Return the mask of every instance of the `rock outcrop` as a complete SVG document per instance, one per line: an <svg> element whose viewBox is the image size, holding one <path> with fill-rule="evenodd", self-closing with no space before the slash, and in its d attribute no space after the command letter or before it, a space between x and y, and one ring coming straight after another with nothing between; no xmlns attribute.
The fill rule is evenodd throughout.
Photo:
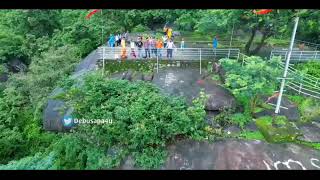
<svg viewBox="0 0 320 180"><path fill-rule="evenodd" d="M320 151L315 150L301 145L289 144L270 144L262 141L254 140L235 140L229 139L210 143L206 141L201 142L189 140L180 141L175 144L168 147L169 155L164 165L158 169L175 170L289 170L287 169L301 170L305 169L310 170L320 170ZM135 167L132 158L127 158L119 169L140 169Z"/></svg>
<svg viewBox="0 0 320 180"><path fill-rule="evenodd" d="M300 118L299 110L298 107L287 98L284 96L282 99L280 111L279 115L284 116L286 116L288 120L293 121L298 121ZM264 109L263 111L254 114L255 118L258 118L264 116L273 116L275 110L273 109ZM277 104L277 97L273 97L269 99L268 103L275 105ZM268 99L268 97L263 97L262 99L265 103Z"/></svg>

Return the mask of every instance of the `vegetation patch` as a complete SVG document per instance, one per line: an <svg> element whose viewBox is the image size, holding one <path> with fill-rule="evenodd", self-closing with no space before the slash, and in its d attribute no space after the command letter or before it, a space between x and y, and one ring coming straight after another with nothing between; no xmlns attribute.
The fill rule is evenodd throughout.
<svg viewBox="0 0 320 180"><path fill-rule="evenodd" d="M256 120L256 124L259 130L264 137L268 142L276 143L291 142L295 142L298 136L301 136L300 132L294 128L292 124L287 121L285 117L281 116L272 117L268 116L266 116L260 118Z"/></svg>

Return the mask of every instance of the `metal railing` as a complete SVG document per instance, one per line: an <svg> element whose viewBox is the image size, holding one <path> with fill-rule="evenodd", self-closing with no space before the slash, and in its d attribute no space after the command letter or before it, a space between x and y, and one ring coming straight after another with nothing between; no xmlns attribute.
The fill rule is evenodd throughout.
<svg viewBox="0 0 320 180"><path fill-rule="evenodd" d="M287 87L300 95L301 94L312 97L318 99L320 99L320 78L317 78L313 76L306 74L303 73L297 70L292 67L292 64L290 64L288 69L289 77L287 81L286 86ZM249 57L243 54L241 52L239 60L241 61L242 65L244 65L248 62L247 59ZM281 62L278 67L283 70L285 65L284 63L285 62Z"/></svg>
<svg viewBox="0 0 320 180"><path fill-rule="evenodd" d="M301 40L295 40L296 44L296 45L304 43L302 44L306 44L304 45L314 50L320 50L320 44L313 43Z"/></svg>
<svg viewBox="0 0 320 180"><path fill-rule="evenodd" d="M320 51L292 51L290 61L296 61L300 62L314 60L320 60ZM270 59L275 56L279 56L284 60L286 59L288 54L288 50L272 50L270 55Z"/></svg>
<svg viewBox="0 0 320 180"><path fill-rule="evenodd" d="M320 78L317 78L307 74L305 74L289 66L288 73L289 71L289 77L292 79L289 79L287 84L285 85L289 88L297 92L299 93L297 94L302 94L313 97L314 98L320 99ZM284 69L284 63L280 63L279 66L282 69Z"/></svg>
<svg viewBox="0 0 320 180"><path fill-rule="evenodd" d="M240 51L239 49L224 49L202 48L176 48L172 50L172 57L168 58L168 49L149 49L150 55L150 59L157 59L157 71L158 73L159 60L168 60L195 61L199 61L200 65L200 75L201 73L201 60L212 60L216 59L225 58L238 59ZM97 49L98 59L103 59L103 70L105 67L105 60L120 60L124 50L120 47L113 47L102 46ZM126 60L140 59L142 60L146 58L146 50L142 48L140 50L137 48L132 49L128 47L125 50Z"/></svg>
<svg viewBox="0 0 320 180"><path fill-rule="evenodd" d="M175 60L185 60L198 61L202 56L202 59L206 59L210 60L216 58L238 58L239 56L240 50L238 49L224 49L202 48L175 48L173 49L172 50L172 59ZM103 46L99 47L97 52L100 59L105 59L112 60L121 59L122 48L120 47L113 47L115 48ZM138 49L139 48L134 48L134 52L135 56L133 55L132 50L131 48L127 47L126 50L126 54L127 58L125 59L138 59L146 57L146 52L144 48ZM155 49L149 49L150 53L150 57L153 58L159 57L161 59L169 59L167 55L168 55L168 49L163 48L159 50Z"/></svg>

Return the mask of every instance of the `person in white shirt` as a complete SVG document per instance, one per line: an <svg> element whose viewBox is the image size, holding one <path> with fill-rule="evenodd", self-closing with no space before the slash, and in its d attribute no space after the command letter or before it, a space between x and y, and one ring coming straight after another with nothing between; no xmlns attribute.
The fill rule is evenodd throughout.
<svg viewBox="0 0 320 180"><path fill-rule="evenodd" d="M167 44L167 36L166 35L162 37L164 45L165 48Z"/></svg>
<svg viewBox="0 0 320 180"><path fill-rule="evenodd" d="M135 43L132 39L130 42L131 54L132 57L136 58L135 49Z"/></svg>
<svg viewBox="0 0 320 180"><path fill-rule="evenodd" d="M167 57L168 59L172 59L172 56L173 48L177 48L176 47L171 39L170 38L166 46L167 50Z"/></svg>
<svg viewBox="0 0 320 180"><path fill-rule="evenodd" d="M116 46L120 45L119 44L118 41L119 43L119 36L117 34L115 37Z"/></svg>

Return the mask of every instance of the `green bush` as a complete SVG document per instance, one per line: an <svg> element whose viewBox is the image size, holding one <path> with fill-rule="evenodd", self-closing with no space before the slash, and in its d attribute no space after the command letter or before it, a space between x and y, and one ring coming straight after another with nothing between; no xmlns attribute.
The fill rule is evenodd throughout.
<svg viewBox="0 0 320 180"><path fill-rule="evenodd" d="M256 107L260 104L260 96L266 94L271 94L278 88L277 78L282 73L277 67L279 60L277 57L269 61L266 61L259 57L253 56L246 59L247 63L243 66L236 60L230 59L220 59L220 62L223 68L226 72L225 87L231 90L234 95L241 101L246 108L249 103L251 113L255 112Z"/></svg>
<svg viewBox="0 0 320 180"><path fill-rule="evenodd" d="M250 115L249 116L244 113L232 113L235 111L229 110L225 110L213 118L213 120L223 127L226 127L231 125L235 125L243 129L247 123L251 121L252 119Z"/></svg>
<svg viewBox="0 0 320 180"><path fill-rule="evenodd" d="M239 113L235 113L237 114L233 114L231 118L231 121L235 124L239 126L239 127L243 129L246 124L252 120L253 119L249 116L244 115L246 114Z"/></svg>
<svg viewBox="0 0 320 180"><path fill-rule="evenodd" d="M301 63L296 65L296 69L300 70L303 74L304 73L311 75L315 77L320 78L320 62L318 61L310 61L306 63Z"/></svg>
<svg viewBox="0 0 320 180"><path fill-rule="evenodd" d="M50 153L49 155L45 155L41 153L38 153L33 156L31 156L25 157L17 161L12 161L6 165L0 165L0 170L47 170L52 169L54 168L54 164L55 158L56 158L54 153Z"/></svg>
<svg viewBox="0 0 320 180"><path fill-rule="evenodd" d="M132 29L132 32L141 32L139 33L150 31L150 30L151 29L146 26L140 24L138 25Z"/></svg>
<svg viewBox="0 0 320 180"><path fill-rule="evenodd" d="M307 122L320 118L320 104L318 101L311 98L307 98L302 96L288 96L289 99L295 103L298 107L300 113L302 117L301 116L302 121Z"/></svg>
<svg viewBox="0 0 320 180"><path fill-rule="evenodd" d="M0 74L4 73L8 73L8 70L3 66L5 65L0 64Z"/></svg>
<svg viewBox="0 0 320 180"><path fill-rule="evenodd" d="M103 149L108 149L115 146L128 150L128 155L133 153L136 165L146 168L156 168L162 163L165 156L163 150L168 142L174 141L177 136L183 136L199 140L204 139L207 135L205 128L204 118L206 114L204 110L205 95L202 93L200 97L194 101L194 106L187 107L186 102L179 98L175 98L159 94L161 92L151 84L143 82L130 83L129 81L121 80L107 80L97 72L86 76L82 87L66 86L66 93L57 97L65 100L68 105L74 107L73 118L86 119L112 119L112 124L88 125L78 125L74 130L78 137L91 146L97 146ZM63 167L77 167L64 165Z"/></svg>

